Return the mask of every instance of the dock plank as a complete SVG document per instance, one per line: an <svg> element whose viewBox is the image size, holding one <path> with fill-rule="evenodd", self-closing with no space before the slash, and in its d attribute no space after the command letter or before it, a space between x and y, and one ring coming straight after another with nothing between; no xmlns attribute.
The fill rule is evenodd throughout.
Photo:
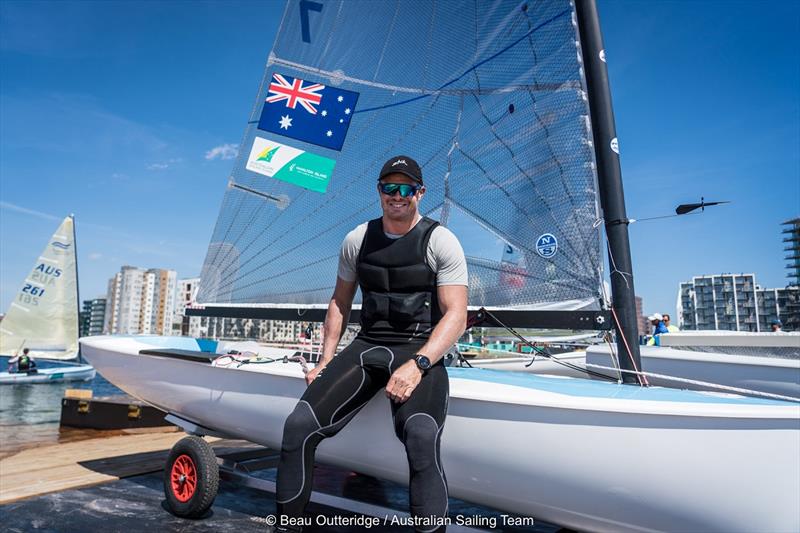
<svg viewBox="0 0 800 533"><path fill-rule="evenodd" d="M160 433L130 434L99 438L28 449L0 460L0 505L57 491L86 487L116 480L122 478L161 470L172 446L186 435L182 432L169 431ZM220 455L257 447L249 443L212 438L206 438Z"/></svg>

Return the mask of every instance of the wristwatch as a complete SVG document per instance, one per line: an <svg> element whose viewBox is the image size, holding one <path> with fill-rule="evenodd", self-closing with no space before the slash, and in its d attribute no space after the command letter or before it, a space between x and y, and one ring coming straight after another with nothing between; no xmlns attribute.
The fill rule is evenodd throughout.
<svg viewBox="0 0 800 533"><path fill-rule="evenodd" d="M430 359L426 356L422 354L415 354L415 361L418 368L424 373L432 367Z"/></svg>

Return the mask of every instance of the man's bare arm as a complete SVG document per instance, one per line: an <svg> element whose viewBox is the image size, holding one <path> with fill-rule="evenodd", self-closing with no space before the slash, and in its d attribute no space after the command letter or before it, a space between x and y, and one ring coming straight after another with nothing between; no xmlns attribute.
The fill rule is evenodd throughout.
<svg viewBox="0 0 800 533"><path fill-rule="evenodd" d="M434 329L428 341L419 351L430 359L432 363L438 362L464 332L466 328L468 291L466 286L460 285L437 286L437 293L443 316ZM422 374L414 360L410 360L399 367L392 375L385 389L387 397L396 402L403 403L408 399L421 380Z"/></svg>
<svg viewBox="0 0 800 533"><path fill-rule="evenodd" d="M333 295L330 301L324 323L324 332L322 353L319 366L326 366L334 356L340 340L346 329L356 289L356 281L349 282L337 277L337 280Z"/></svg>
<svg viewBox="0 0 800 533"><path fill-rule="evenodd" d="M430 359L432 364L440 360L444 355L458 340L466 329L467 315L468 287L461 285L447 285L437 287L437 292L439 303L443 316L434 329L427 343L418 352L425 355Z"/></svg>

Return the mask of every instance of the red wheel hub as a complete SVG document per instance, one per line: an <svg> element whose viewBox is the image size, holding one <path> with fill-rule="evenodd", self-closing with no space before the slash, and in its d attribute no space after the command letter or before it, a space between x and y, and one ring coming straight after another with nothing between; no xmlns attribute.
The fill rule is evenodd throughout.
<svg viewBox="0 0 800 533"><path fill-rule="evenodd" d="M171 488L174 495L180 502L186 502L191 499L196 490L198 477L196 467L192 458L186 454L182 454L175 459L172 466L170 478L171 482Z"/></svg>

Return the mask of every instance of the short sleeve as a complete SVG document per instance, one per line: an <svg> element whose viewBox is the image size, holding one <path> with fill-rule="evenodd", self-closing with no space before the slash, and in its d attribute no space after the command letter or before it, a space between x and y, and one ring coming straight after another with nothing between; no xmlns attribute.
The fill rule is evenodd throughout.
<svg viewBox="0 0 800 533"><path fill-rule="evenodd" d="M462 246L455 235L449 229L439 226L434 229L430 239L427 254L428 263L436 273L437 279L437 286L450 285L461 285L468 286L468 274L466 261Z"/></svg>
<svg viewBox="0 0 800 533"><path fill-rule="evenodd" d="M349 282L353 282L357 280L357 260L367 227L367 222L358 226L353 230L347 234L342 244L339 256L338 269L337 276L343 280Z"/></svg>

